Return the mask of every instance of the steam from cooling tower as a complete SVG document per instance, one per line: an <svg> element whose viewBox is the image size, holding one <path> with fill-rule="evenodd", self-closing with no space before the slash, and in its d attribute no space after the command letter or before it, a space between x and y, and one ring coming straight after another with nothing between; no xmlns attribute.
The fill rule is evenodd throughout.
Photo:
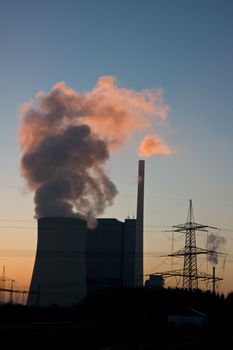
<svg viewBox="0 0 233 350"><path fill-rule="evenodd" d="M21 165L21 170L30 190L35 192L35 217L56 216L74 216L78 212L80 216L86 218L90 224L96 216L102 214L107 206L112 205L114 198L117 194L117 189L108 176L105 167L112 151L123 145L124 141L130 137L136 132L141 132L152 127L153 120L165 120L169 108L163 104L163 92L159 90L143 90L139 92L133 90L118 87L116 80L113 76L105 76L100 78L95 87L90 92L80 93L68 87L62 82L56 83L48 93L41 92L37 93L35 101L27 102L21 107L21 123L19 132L20 144L22 152ZM161 153L166 154L165 150L167 146L163 144L162 137L156 141L165 147Z"/></svg>
<svg viewBox="0 0 233 350"><path fill-rule="evenodd" d="M207 246L208 250L215 252L216 250L216 253L211 253L207 255L209 261L214 265L216 265L218 262L218 254L217 250L221 248L226 242L226 240L224 237L220 237L213 233L211 233L208 235L207 242Z"/></svg>
<svg viewBox="0 0 233 350"><path fill-rule="evenodd" d="M73 207L77 208L81 214L85 216L89 221L104 210L106 204L111 204L113 199L117 192L116 188L103 171L101 166L109 157L109 153L105 143L92 135L89 126L86 125L68 126L61 134L47 136L46 138L42 139L35 150L31 152L26 152L22 158L22 162L24 174L30 186L36 189L35 198L35 211L37 217L52 216L69 216L73 215Z"/></svg>

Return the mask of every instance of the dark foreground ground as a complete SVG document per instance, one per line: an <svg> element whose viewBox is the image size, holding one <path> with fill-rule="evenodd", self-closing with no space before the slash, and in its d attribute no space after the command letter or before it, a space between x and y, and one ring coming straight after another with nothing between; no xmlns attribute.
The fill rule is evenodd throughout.
<svg viewBox="0 0 233 350"><path fill-rule="evenodd" d="M84 301L83 305L68 309L62 309L55 307L49 309L33 308L22 306L7 305L0 307L0 333L1 349L16 349L16 348L41 350L52 349L111 350L123 349L128 350L133 349L148 350L152 349L171 350L200 350L204 349L233 350L233 300L232 295L227 299L223 297L200 292L190 293L175 290L155 292L147 291L123 291L108 291L93 296ZM208 325L200 327L187 327L169 328L167 321L167 314L187 314L187 307L198 309L208 315Z"/></svg>
<svg viewBox="0 0 233 350"><path fill-rule="evenodd" d="M123 349L128 350L132 349L149 350L155 349L168 350L179 349L190 350L205 349L219 350L221 349L228 350L233 350L233 333L229 331L204 329L206 330L160 330L149 327L145 329L138 327L122 326L109 326L105 324L89 325L87 326L74 323L58 324L53 323L49 324L44 323L22 324L5 324L1 325L1 348L14 349L16 348L42 350L43 349L100 349Z"/></svg>

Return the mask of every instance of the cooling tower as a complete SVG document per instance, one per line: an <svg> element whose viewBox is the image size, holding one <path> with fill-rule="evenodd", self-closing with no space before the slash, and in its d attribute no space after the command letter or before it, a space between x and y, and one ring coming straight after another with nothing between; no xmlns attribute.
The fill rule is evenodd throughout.
<svg viewBox="0 0 233 350"><path fill-rule="evenodd" d="M73 218L49 217L38 219L38 236L36 256L29 293L27 304L31 306L47 306L51 305L70 306L79 303L86 295L85 251L86 223L84 220Z"/></svg>
<svg viewBox="0 0 233 350"><path fill-rule="evenodd" d="M136 233L136 237L135 260L135 286L138 287L142 287L143 285L143 275L144 277L143 270L143 229L144 207L144 175L145 161L143 160L139 160L138 167L138 183L137 206L137 214Z"/></svg>

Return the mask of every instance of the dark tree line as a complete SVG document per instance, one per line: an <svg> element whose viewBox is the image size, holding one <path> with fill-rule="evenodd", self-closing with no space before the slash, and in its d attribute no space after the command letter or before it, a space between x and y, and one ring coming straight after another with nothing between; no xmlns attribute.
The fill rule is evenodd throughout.
<svg viewBox="0 0 233 350"><path fill-rule="evenodd" d="M226 328L231 326L229 322L233 313L233 291L226 296L222 294L214 294L209 291L200 291L202 290L191 291L170 288L157 290L142 288L118 288L120 289L113 288L99 291L87 296L82 303L71 308L61 308L55 305L48 308L34 308L21 305L2 305L0 308L0 323L7 322L19 322L42 321L47 320L54 321L65 320L79 322L98 322L110 324L128 324L144 326L153 325L161 328L166 327L167 314L173 314L184 315L189 313L190 309L194 309L208 315L209 326Z"/></svg>

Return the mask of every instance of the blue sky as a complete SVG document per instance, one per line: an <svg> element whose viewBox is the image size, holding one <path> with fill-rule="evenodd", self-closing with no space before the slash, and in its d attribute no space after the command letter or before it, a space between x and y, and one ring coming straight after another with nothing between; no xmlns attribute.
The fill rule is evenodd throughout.
<svg viewBox="0 0 233 350"><path fill-rule="evenodd" d="M145 226L145 250L158 252L170 249L170 241L160 230L187 220L188 198L192 198L197 221L227 229L220 232L229 240L226 249L229 258L226 264L226 276L222 285L224 291L233 290L233 282L229 279L232 272L233 243L232 239L233 229L233 193L232 180L233 176L232 153L233 146L232 131L233 71L232 67L233 57L233 2L229 0L98 0L6 1L0 0L0 88L1 178L0 219L5 220L28 220L33 229L21 230L21 222L1 221L0 239L3 249L34 249L36 242L35 224L33 220L33 194L22 195L24 187L19 171L20 153L17 138L19 123L19 108L22 103L33 98L38 91L48 91L57 81L65 81L67 85L80 92L92 90L100 76L107 75L116 76L121 87L137 90L159 88L164 89L164 101L170 108L165 126L159 128L165 140L176 151L169 157L151 157L146 160L146 171L145 224L150 226ZM113 207L107 210L106 215L124 219L128 214L132 217L135 213L137 159L136 149L127 143L124 149L113 154L108 168L111 176L118 188L119 194ZM13 264L8 256L10 271L14 274ZM151 261L150 269L158 263ZM32 267L28 262L28 276ZM17 229L9 228L17 225Z"/></svg>

